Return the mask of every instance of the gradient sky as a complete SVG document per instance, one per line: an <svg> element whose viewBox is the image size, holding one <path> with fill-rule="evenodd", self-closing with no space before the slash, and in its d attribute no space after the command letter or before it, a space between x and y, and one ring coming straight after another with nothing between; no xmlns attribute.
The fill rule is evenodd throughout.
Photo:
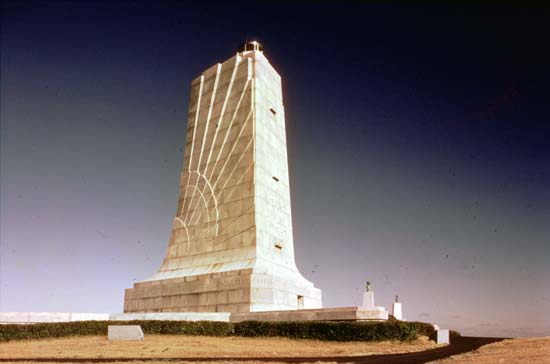
<svg viewBox="0 0 550 364"><path fill-rule="evenodd" d="M179 173L182 168L190 81L205 69L234 55L238 44L248 38L263 42L265 54L283 78L296 259L302 274L323 290L324 307L360 305L365 280L373 281L377 304L389 307L396 293L402 298L405 318L432 322L472 335L515 336L550 335L550 82L547 53L549 8L487 5L419 6L374 4L320 5L209 5L191 6L175 2L3 1L1 18L0 311L122 312L124 289L156 272L164 256L177 203Z"/></svg>

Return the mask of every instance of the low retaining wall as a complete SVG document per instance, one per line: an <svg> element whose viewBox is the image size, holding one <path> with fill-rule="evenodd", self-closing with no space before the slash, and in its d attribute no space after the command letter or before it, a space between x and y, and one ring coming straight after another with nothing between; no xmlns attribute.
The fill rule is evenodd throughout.
<svg viewBox="0 0 550 364"><path fill-rule="evenodd" d="M121 321L144 320L183 321L207 321L230 322L239 322L251 320L266 321L385 321L389 318L387 311L382 308L378 308L367 310L362 307L343 307L342 308L312 309L257 312L241 313L219 312L199 312L125 313L110 314L106 313L73 313L51 312L0 312L0 324L9 324L18 323L22 324L56 322L89 321Z"/></svg>
<svg viewBox="0 0 550 364"><path fill-rule="evenodd" d="M110 320L115 321L147 320L158 320L181 321L217 321L228 322L230 321L231 313L227 312L183 312L179 313L175 312L174 313L167 312L163 313L123 313L111 314L109 317Z"/></svg>
<svg viewBox="0 0 550 364"><path fill-rule="evenodd" d="M380 307L376 307L368 310L361 307L342 307L338 308L329 308L279 311L252 312L246 313L232 313L230 318L231 322L239 322L252 320L263 321L353 321L386 321L388 318L388 312L384 309Z"/></svg>
<svg viewBox="0 0 550 364"><path fill-rule="evenodd" d="M22 324L35 323L58 322L89 321L104 321L109 320L109 313L75 313L53 312L0 312L0 324Z"/></svg>

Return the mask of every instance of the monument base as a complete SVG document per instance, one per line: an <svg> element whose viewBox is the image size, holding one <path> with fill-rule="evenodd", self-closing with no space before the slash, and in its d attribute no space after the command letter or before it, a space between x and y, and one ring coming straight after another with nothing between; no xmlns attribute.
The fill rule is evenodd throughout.
<svg viewBox="0 0 550 364"><path fill-rule="evenodd" d="M368 320L383 321L388 319L388 312L384 309L377 308L370 310L366 310L361 307L343 307L339 308L332 308L312 309L285 311L255 312L245 313L232 313L230 319L231 322L239 322L251 320L262 321L366 321Z"/></svg>
<svg viewBox="0 0 550 364"><path fill-rule="evenodd" d="M394 302L392 306L392 315L398 320L403 320L402 313L402 304L399 302Z"/></svg>
<svg viewBox="0 0 550 364"><path fill-rule="evenodd" d="M167 312L161 313L129 313L111 314L110 320L121 320L125 321L138 320L153 320L196 321L200 320L209 321L240 322L253 320L260 321L368 321L383 321L388 319L388 314L386 310L381 308L366 310L361 307L343 307L339 308L312 309L296 310L288 310L272 311L240 313L218 312L187 312L171 313Z"/></svg>
<svg viewBox="0 0 550 364"><path fill-rule="evenodd" d="M133 288L125 290L124 313L161 312L223 312L240 313L264 311L321 308L321 292L297 273L296 276L281 277L263 273L255 273L251 268L238 270L175 278L144 281L135 283Z"/></svg>
<svg viewBox="0 0 550 364"><path fill-rule="evenodd" d="M151 312L147 313L117 313L109 315L109 321L131 321L135 320L144 321L150 320L171 321L207 321L230 322L231 312L158 312L156 313Z"/></svg>
<svg viewBox="0 0 550 364"><path fill-rule="evenodd" d="M372 291L365 291L363 295L363 300L362 307L368 310L373 309L375 308L374 301L374 292Z"/></svg>

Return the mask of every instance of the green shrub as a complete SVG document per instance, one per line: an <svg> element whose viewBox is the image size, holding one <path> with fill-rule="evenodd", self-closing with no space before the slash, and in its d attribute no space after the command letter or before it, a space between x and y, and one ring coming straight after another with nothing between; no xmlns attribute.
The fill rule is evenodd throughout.
<svg viewBox="0 0 550 364"><path fill-rule="evenodd" d="M371 341L394 340L410 340L414 339L419 335L424 335L429 336L434 329L432 325L418 322L389 321L385 322L343 322L313 321L270 322L254 321L245 321L235 325L235 335L251 337L260 336L278 336L301 339L314 339L336 341Z"/></svg>
<svg viewBox="0 0 550 364"><path fill-rule="evenodd" d="M216 336L229 336L233 334L233 324L226 322L198 321L197 322L185 321L176 321L137 320L133 321L87 321L55 323L17 324L0 325L0 342L12 340L50 338L73 336L96 335L107 335L108 325L140 325L145 334L199 335Z"/></svg>
<svg viewBox="0 0 550 364"><path fill-rule="evenodd" d="M28 324L14 324L0 325L0 342L14 340L30 339L49 338L54 338L70 336L95 335L106 335L107 331L108 321L80 321L78 322L44 323Z"/></svg>
<svg viewBox="0 0 550 364"><path fill-rule="evenodd" d="M145 334L159 334L182 335L222 336L229 336L233 335L233 326L234 324L226 322L202 321L165 321L147 320L145 321L127 321L119 323L121 324L129 324L140 325Z"/></svg>
<svg viewBox="0 0 550 364"><path fill-rule="evenodd" d="M421 335L429 337L435 333L436 331L433 326L432 324L421 322L403 322L413 327L416 331L418 335ZM404 321L399 321L402 322Z"/></svg>
<svg viewBox="0 0 550 364"><path fill-rule="evenodd" d="M107 335L108 325L140 325L146 334L196 335L215 336L271 337L276 336L300 339L314 339L334 341L356 341L409 340L415 339L419 335L432 337L435 331L430 324L418 322L405 322L396 320L381 322L360 322L298 321L280 322L248 321L237 323L202 321L185 321L136 320L132 321L89 321L54 323L43 323L23 325L0 325L0 342L16 340L65 337L70 336L99 335Z"/></svg>

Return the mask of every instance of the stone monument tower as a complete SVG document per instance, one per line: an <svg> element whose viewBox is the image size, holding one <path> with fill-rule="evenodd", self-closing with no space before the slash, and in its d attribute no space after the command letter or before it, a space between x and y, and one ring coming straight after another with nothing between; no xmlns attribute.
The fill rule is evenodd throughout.
<svg viewBox="0 0 550 364"><path fill-rule="evenodd" d="M264 55L261 45L256 42L248 42L240 46L238 53L224 62L210 67L191 83L191 88L184 165L181 173L178 203L166 256L159 270L151 278L137 283L125 292L124 312L244 312L322 308L321 291L301 275L295 264L292 228L284 112L282 97L281 78Z"/></svg>

